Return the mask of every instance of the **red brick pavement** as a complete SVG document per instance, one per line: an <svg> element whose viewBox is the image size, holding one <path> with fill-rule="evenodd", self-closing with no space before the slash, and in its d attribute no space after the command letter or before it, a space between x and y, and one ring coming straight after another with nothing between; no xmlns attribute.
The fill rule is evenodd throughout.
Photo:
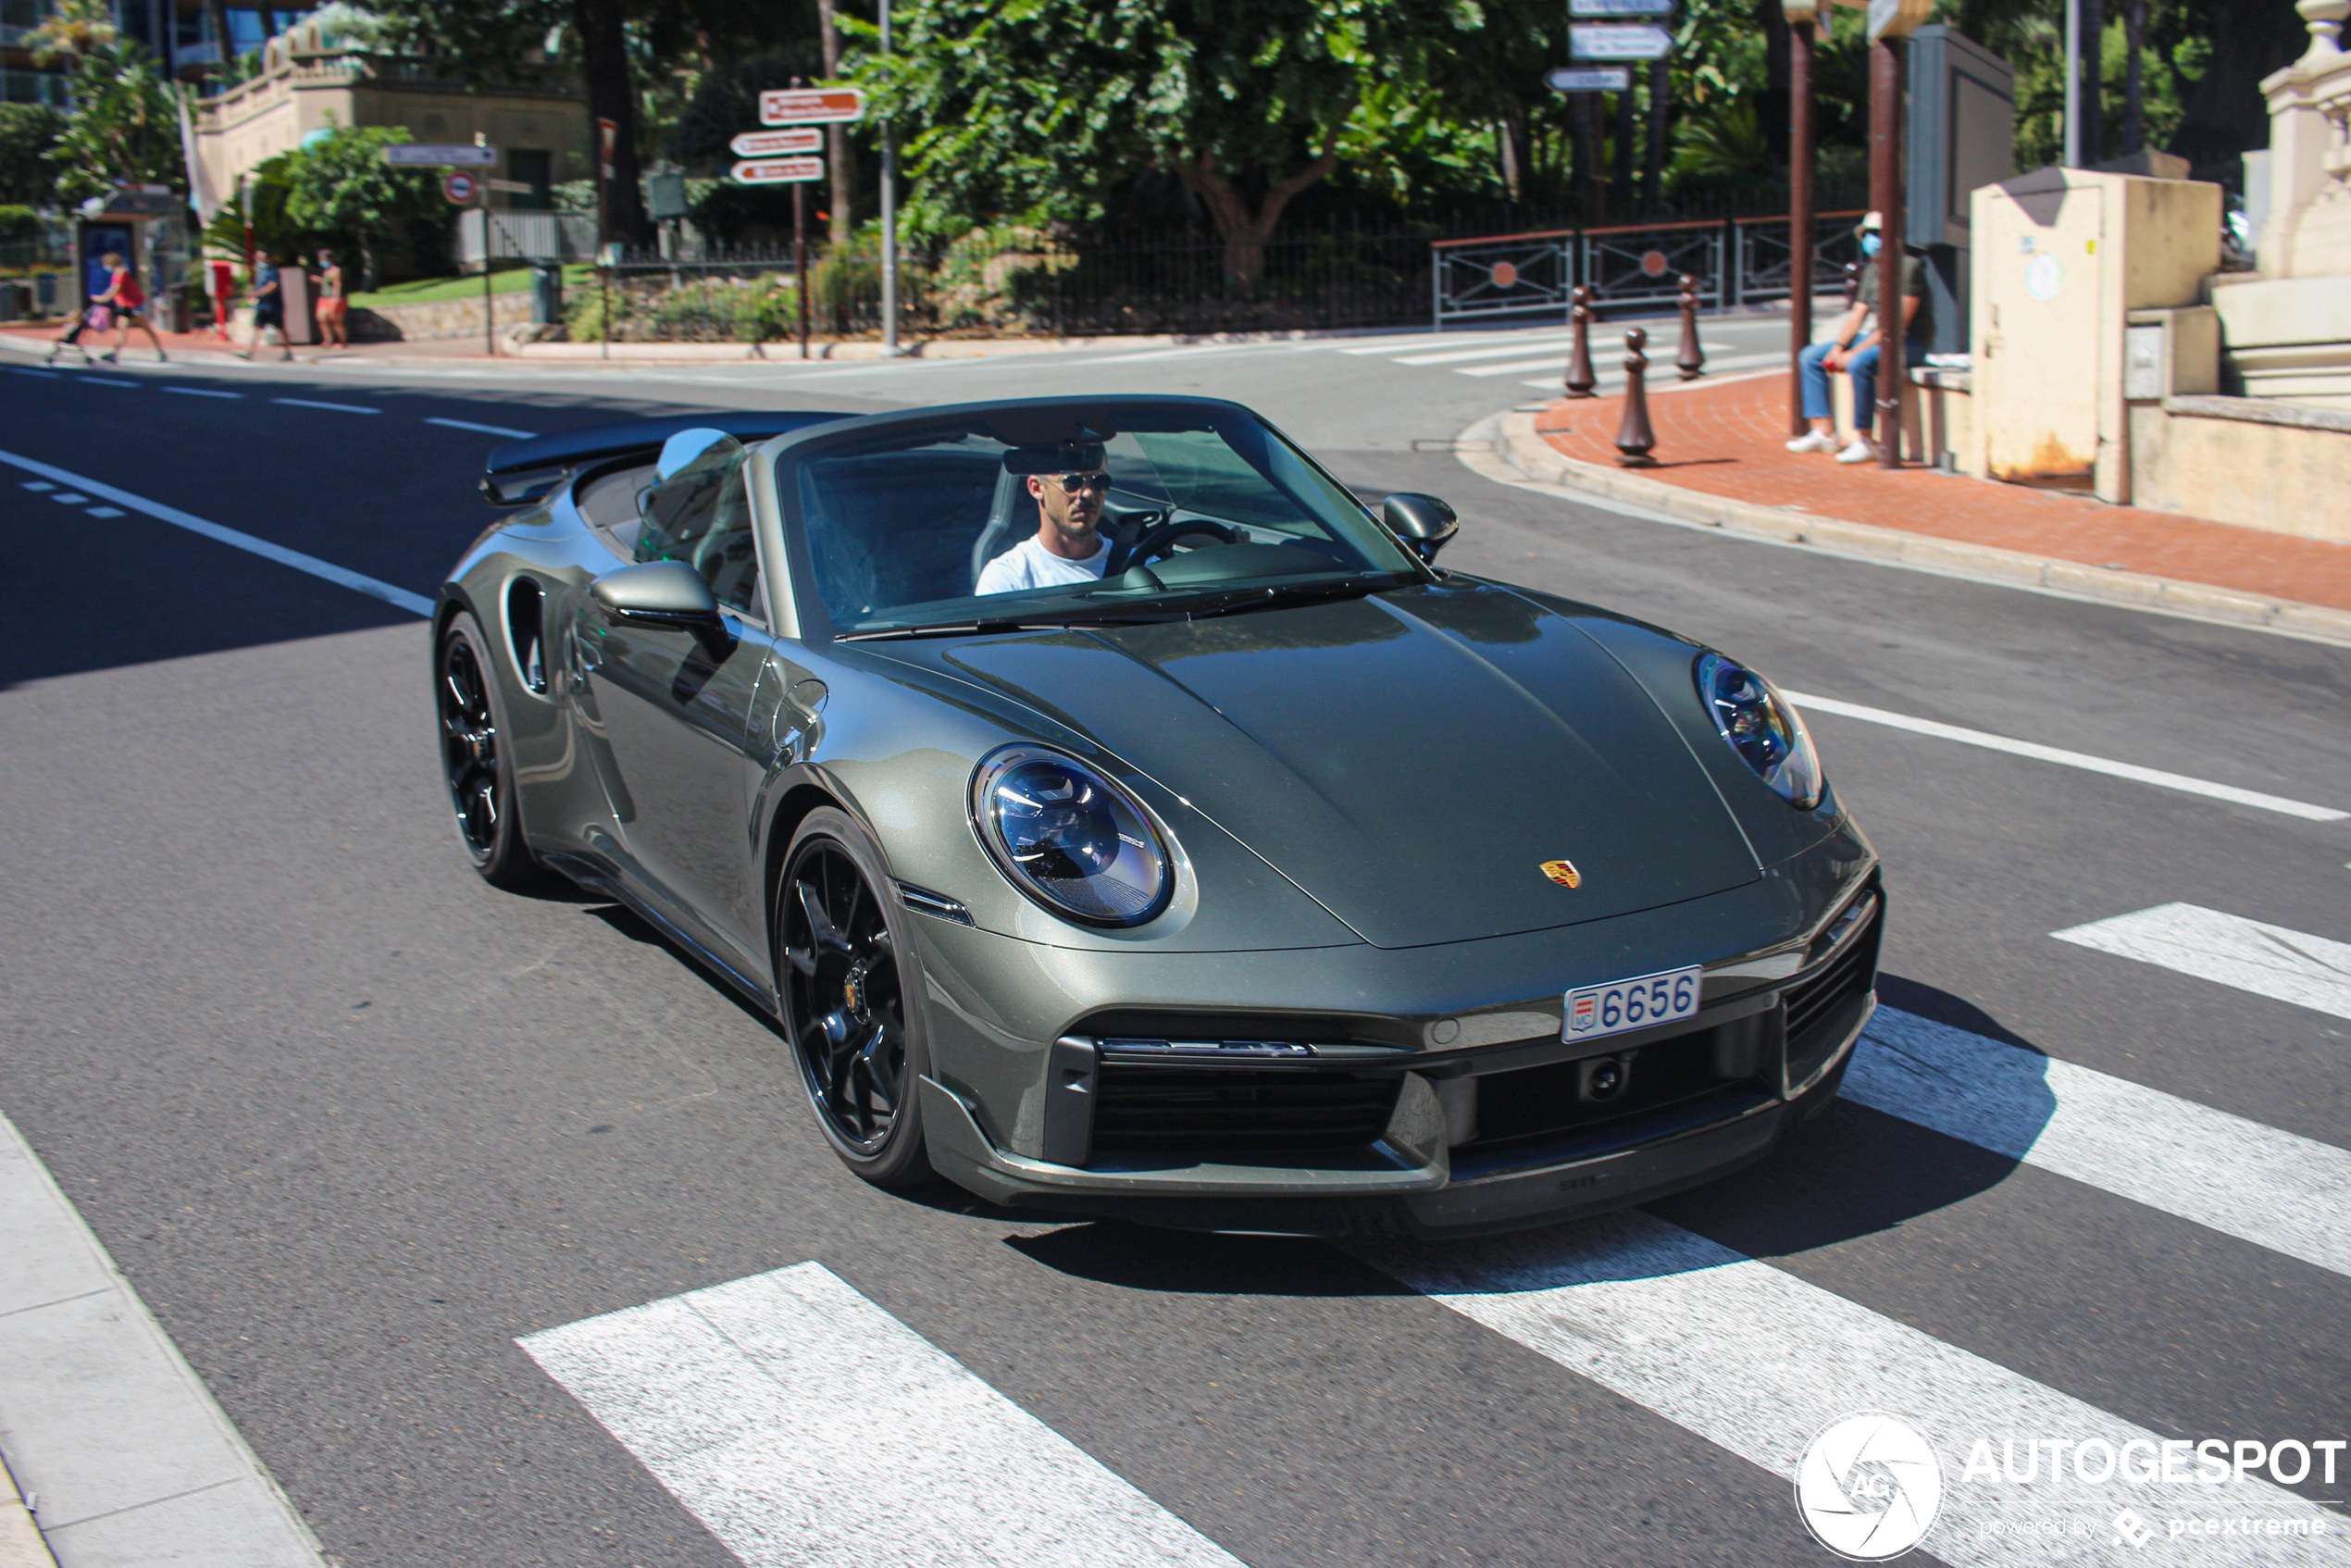
<svg viewBox="0 0 2351 1568"><path fill-rule="evenodd" d="M1812 515L2351 610L2351 547L1911 467L1887 472L1872 465L1839 466L1827 455L1786 453L1786 382L1777 375L1676 390L1648 399L1660 465L1640 477L1760 505L1800 508ZM1613 467L1622 400L1610 398L1557 402L1536 419L1537 434L1566 457Z"/></svg>

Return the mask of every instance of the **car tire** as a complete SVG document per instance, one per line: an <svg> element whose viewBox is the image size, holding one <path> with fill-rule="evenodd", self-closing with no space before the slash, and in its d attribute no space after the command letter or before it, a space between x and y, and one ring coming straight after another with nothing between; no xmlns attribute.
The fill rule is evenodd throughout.
<svg viewBox="0 0 2351 1568"><path fill-rule="evenodd" d="M930 1179L917 1085L929 1065L919 964L904 914L875 844L852 816L835 807L812 811L795 831L775 890L773 930L778 1012L816 1122L838 1156L860 1177L879 1188L903 1188Z"/></svg>
<svg viewBox="0 0 2351 1568"><path fill-rule="evenodd" d="M528 846L524 834L511 750L512 733L488 638L474 615L463 611L452 618L435 651L435 691L444 774L460 841L479 875L492 886L520 891L543 882L547 876Z"/></svg>

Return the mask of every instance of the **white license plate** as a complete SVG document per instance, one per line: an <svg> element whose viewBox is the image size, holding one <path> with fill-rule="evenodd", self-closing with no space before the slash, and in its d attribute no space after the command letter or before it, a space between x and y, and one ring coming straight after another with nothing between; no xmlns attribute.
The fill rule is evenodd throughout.
<svg viewBox="0 0 2351 1568"><path fill-rule="evenodd" d="M1566 994L1562 1036L1567 1040L1587 1039L1687 1018L1698 1012L1702 970L1698 965L1576 989Z"/></svg>

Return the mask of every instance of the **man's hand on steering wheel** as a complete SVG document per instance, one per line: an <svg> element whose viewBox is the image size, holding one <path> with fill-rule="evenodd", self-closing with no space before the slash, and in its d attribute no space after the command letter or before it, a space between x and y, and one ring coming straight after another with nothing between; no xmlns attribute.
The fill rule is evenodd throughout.
<svg viewBox="0 0 2351 1568"><path fill-rule="evenodd" d="M1242 536L1234 529L1202 518L1176 518L1163 516L1160 521L1144 526L1137 538L1114 543L1104 569L1105 579L1119 575L1132 566L1149 563L1171 554L1177 541L1195 537L1219 543L1238 543Z"/></svg>

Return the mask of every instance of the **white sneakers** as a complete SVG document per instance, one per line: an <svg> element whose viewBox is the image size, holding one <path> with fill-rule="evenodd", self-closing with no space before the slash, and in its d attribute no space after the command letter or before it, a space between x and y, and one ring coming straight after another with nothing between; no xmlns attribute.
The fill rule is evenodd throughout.
<svg viewBox="0 0 2351 1568"><path fill-rule="evenodd" d="M1835 454L1837 463L1849 465L1869 462L1876 455L1867 441L1858 439Z"/></svg>
<svg viewBox="0 0 2351 1568"><path fill-rule="evenodd" d="M1835 450L1835 442L1830 434L1819 431L1811 431L1802 436L1792 439L1785 442L1785 449L1794 454L1827 453Z"/></svg>

